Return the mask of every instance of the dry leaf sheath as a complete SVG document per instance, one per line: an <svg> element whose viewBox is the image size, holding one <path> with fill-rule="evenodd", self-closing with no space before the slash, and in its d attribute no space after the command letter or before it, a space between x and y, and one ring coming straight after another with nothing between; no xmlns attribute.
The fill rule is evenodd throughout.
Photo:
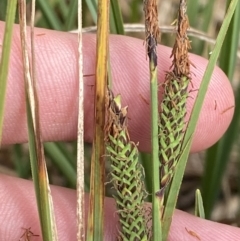
<svg viewBox="0 0 240 241"><path fill-rule="evenodd" d="M186 113L186 104L188 93L187 88L190 81L190 62L188 56L188 51L190 48L190 43L187 34L187 30L189 27L188 19L186 13L186 1L180 1L180 4L177 22L177 31L176 40L173 48L171 57L173 57L172 70L166 74L163 86L163 98L160 111L159 136L160 160L160 187L163 192L169 182L171 181L182 150L182 143L184 135L184 131L185 125L184 120Z"/></svg>
<svg viewBox="0 0 240 241"><path fill-rule="evenodd" d="M121 95L114 97L113 93L109 90L108 103L107 101L108 115L108 119L106 125L106 146L107 152L110 156L112 172L111 170L112 183L117 193L118 194L114 197L117 203L118 213L120 221L120 227L118 240L147 240L146 221L144 215L144 199L146 195L143 180L143 170L138 161L138 152L137 145L133 142L130 139L127 128L127 117L128 107L121 107Z"/></svg>

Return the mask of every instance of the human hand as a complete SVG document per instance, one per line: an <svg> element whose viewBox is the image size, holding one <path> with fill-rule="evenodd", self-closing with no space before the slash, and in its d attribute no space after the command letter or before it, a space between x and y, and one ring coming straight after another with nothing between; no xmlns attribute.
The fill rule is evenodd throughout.
<svg viewBox="0 0 240 241"><path fill-rule="evenodd" d="M77 85L77 38L75 34L63 33L41 29L36 29L36 58L38 86L38 92L40 103L40 118L43 140L49 141L72 140L76 138L77 128L77 98L78 92ZM121 93L123 102L129 106L129 131L133 141L140 142L139 147L141 151L150 151L150 115L149 106L145 100L149 100L149 80L148 65L142 40L119 36L111 36L110 43L111 68L114 81L114 93ZM0 195L1 199L0 212L0 240L18 240L23 232L22 227L30 228L36 234L40 234L40 230L33 186L31 181L0 175ZM233 114L234 98L230 84L226 77L220 69L216 68L209 86L191 149L193 151L200 151L215 143L223 134L231 121ZM24 89L19 30L16 25L13 40L5 113L3 137L2 144L8 144L19 143L27 141L27 134ZM190 234L185 229L195 232L203 240L232 240L239 240L240 230L233 227L200 219L180 211L176 211L173 218L169 240L173 241L198 240ZM59 240L76 240L76 195L75 191L60 187L52 187L52 191L58 230ZM91 141L93 132L93 118L94 76L89 76L84 78L85 92L85 141ZM95 73L95 35L84 35L83 41L84 63L84 75L91 75ZM106 198L105 209L105 240L115 240L117 229L117 216L115 212L114 201ZM190 89L198 89L207 61L198 56L190 55L190 60L198 67L192 69L192 85ZM168 71L171 64L170 55L171 49L160 45L158 49L159 63L159 80L164 81L164 71ZM192 91L188 100L188 117L192 107L197 91ZM3 38L4 23L0 23L0 43ZM86 195L86 210L89 198ZM40 241L40 236L35 238Z"/></svg>

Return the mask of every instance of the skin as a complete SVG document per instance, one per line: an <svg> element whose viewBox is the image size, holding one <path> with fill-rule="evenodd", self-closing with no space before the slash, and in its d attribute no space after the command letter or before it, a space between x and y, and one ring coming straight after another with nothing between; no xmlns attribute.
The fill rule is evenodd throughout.
<svg viewBox="0 0 240 241"><path fill-rule="evenodd" d="M63 33L41 29L36 29L36 45L38 89L40 102L41 124L43 139L53 141L76 139L77 127L77 39L75 34ZM129 105L129 128L132 139L140 142L139 147L141 151L150 151L150 135L149 106L148 102L149 96L148 66L142 40L125 37L110 36L111 65L114 82L114 92L122 94L123 103ZM30 228L34 234L40 234L40 230L32 182L3 175L0 175L0 194L1 198L0 213L0 240L18 240L24 232L23 228ZM192 145L192 152L203 150L215 143L225 132L232 118L234 109L234 98L232 89L227 78L220 69L216 68L212 77ZM19 34L19 27L15 26L7 91L4 125L2 144L7 145L15 143L22 143L27 141L22 65ZM199 240L193 236L193 232L202 240L232 240L239 240L240 230L237 228L200 219L183 212L176 210L173 219L169 240L174 241L185 240ZM53 186L52 191L56 217L59 240L76 240L76 226L75 222L76 194L74 190ZM95 76L86 76L84 80L85 90L85 140L90 142L92 138L93 116L93 101ZM190 55L190 60L198 67L192 69L192 83L188 90L194 90L188 100L188 114L190 113L207 61L199 56ZM83 41L84 55L84 75L94 75L95 61L95 35L84 35ZM106 199L105 208L105 240L115 240L117 229L117 217L113 199ZM158 46L159 66L159 83L164 79L164 71L168 71L171 64L169 48ZM3 37L4 23L0 23L0 43ZM41 240L41 237L34 237L33 240ZM88 203L88 198L86 194L86 211Z"/></svg>

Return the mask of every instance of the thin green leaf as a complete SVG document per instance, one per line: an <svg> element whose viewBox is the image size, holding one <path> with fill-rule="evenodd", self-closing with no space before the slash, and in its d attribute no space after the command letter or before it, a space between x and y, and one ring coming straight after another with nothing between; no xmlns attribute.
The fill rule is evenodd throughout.
<svg viewBox="0 0 240 241"><path fill-rule="evenodd" d="M64 0L58 0L58 6L60 10L62 15L63 15L64 19L67 19L68 13L68 6L66 1Z"/></svg>
<svg viewBox="0 0 240 241"><path fill-rule="evenodd" d="M71 30L75 28L75 24L77 19L78 7L77 8L78 4L78 0L72 0L71 2L70 0L70 5L68 10L68 14L65 20L65 23L63 28L66 32L67 31Z"/></svg>
<svg viewBox="0 0 240 241"><path fill-rule="evenodd" d="M141 13L142 11L140 7L139 9L139 0L133 0L129 2L129 6L130 14L129 21L127 22L132 23L140 22L141 20Z"/></svg>
<svg viewBox="0 0 240 241"><path fill-rule="evenodd" d="M209 23L211 20L213 12L215 1L207 1L204 7L202 12L203 18L203 20L201 30L204 30L202 31L207 32L209 27Z"/></svg>
<svg viewBox="0 0 240 241"><path fill-rule="evenodd" d="M198 16L200 5L199 7L200 3L199 5L199 0L189 0L188 3L188 5L187 12L190 24L193 27L197 27L198 22L199 23L198 19L197 15Z"/></svg>
<svg viewBox="0 0 240 241"><path fill-rule="evenodd" d="M30 177L31 171L30 165L29 162L29 158L27 157L22 144L16 144L14 145L13 145L11 153L12 153L12 157L17 175L22 178L27 179Z"/></svg>
<svg viewBox="0 0 240 241"><path fill-rule="evenodd" d="M210 80L211 80L211 76L215 67L224 39L228 28L232 17L236 7L238 0L232 0L230 4L222 25L217 38L216 43L213 50L209 60L209 62L205 71L198 93L191 115L188 125L188 127L185 135L184 142L185 143L187 142L194 131L195 128L200 114L200 112L204 99Z"/></svg>
<svg viewBox="0 0 240 241"><path fill-rule="evenodd" d="M234 142L237 138L239 133L240 111L240 87L236 94L235 102L236 104L233 119L227 131L221 140L209 149L208 149L207 153L205 166L204 173L202 180L202 194L204 202L204 206L206 215L206 218L210 218L211 212L218 194L220 188L221 182L222 177L226 169L227 162L229 159L230 153L232 149Z"/></svg>
<svg viewBox="0 0 240 241"><path fill-rule="evenodd" d="M213 12L215 1L207 1L203 9L202 10L201 15L199 14L200 16L203 20L201 26L199 26L196 28L203 30L201 31L207 32L209 27L209 23L210 23L214 10ZM200 55L201 54L203 53L205 43L202 41L195 41L195 43L193 43L193 48L196 50L195 53ZM195 19L199 19L196 17L195 15ZM194 3L195 5L195 0L193 0ZM191 12L191 9L189 9L190 11L188 12ZM200 22L202 21L197 21ZM190 23L191 25L191 22Z"/></svg>
<svg viewBox="0 0 240 241"><path fill-rule="evenodd" d="M190 136L182 152L178 162L174 176L169 188L168 195L166 195L165 209L164 210L162 221L163 225L162 229L163 235L163 240L167 240L167 238L172 220L173 214L176 206L177 198L179 192L183 177L188 157L190 150L192 140L192 136Z"/></svg>
<svg viewBox="0 0 240 241"><path fill-rule="evenodd" d="M50 27L51 28L55 30L62 30L62 25L63 25L60 21L58 17L52 7L49 1L47 0L38 0L37 3L39 7L40 8L43 15L47 21Z"/></svg>
<svg viewBox="0 0 240 241"><path fill-rule="evenodd" d="M219 65L220 67L225 73L228 77L230 81L232 81L235 68L236 68L236 63L238 47L239 42L240 26L240 20L239 22L240 16L240 3L238 3L234 14L228 29L227 34L222 47L220 56L219 61ZM231 1L228 1L228 5L229 3Z"/></svg>
<svg viewBox="0 0 240 241"><path fill-rule="evenodd" d="M111 3L110 14L110 29L111 33L116 34L124 35L124 29L122 17L121 11L119 5L119 1L117 0L111 0L110 3Z"/></svg>
<svg viewBox="0 0 240 241"><path fill-rule="evenodd" d="M4 112L5 102L6 90L7 80L9 68L10 50L11 50L12 36L13 26L16 12L17 0L11 0L13 1L8 1L6 18L6 22L5 26L3 43L1 48L2 48L1 62L0 65L0 145L1 147L2 133L3 124L4 116Z"/></svg>
<svg viewBox="0 0 240 241"><path fill-rule="evenodd" d="M7 0L3 0L1 1L0 2L0 19L1 21L5 20L6 16L7 5L8 1Z"/></svg>
<svg viewBox="0 0 240 241"><path fill-rule="evenodd" d="M30 69L29 57L29 53L27 45L27 37L26 14L26 2L22 0L19 0L19 8L20 28L22 51L24 70L25 89L27 117L28 128L29 146L32 173L38 207L39 214L42 232L43 240L50 240L57 241L57 236L56 225L54 215L52 200L48 179L45 160L44 156L43 147L41 140L40 126L39 119L38 99L36 89L35 67L34 44L34 24L35 2L32 2L31 32L31 54L32 60L31 65L32 69Z"/></svg>
<svg viewBox="0 0 240 241"><path fill-rule="evenodd" d="M221 183L221 180L226 169L226 167L234 142L236 139L236 135L238 132L238 126L240 115L240 89L238 90L235 103L236 103L235 111L232 123L231 123L229 128L221 140L215 144L215 145L208 149L206 157L205 168L203 177L202 182L202 194L204 202L206 217L209 218L219 191ZM219 64L230 80L232 80L234 69L236 66L236 55L238 48L239 37L240 29L240 23L239 19L240 15L240 4L239 1L227 33L225 40L221 49L221 52Z"/></svg>
<svg viewBox="0 0 240 241"><path fill-rule="evenodd" d="M195 193L195 216L199 217L203 219L205 219L205 214L203 205L203 201L201 193L199 189L197 189Z"/></svg>
<svg viewBox="0 0 240 241"><path fill-rule="evenodd" d="M41 171L38 167L39 156L39 152L37 149L35 139L33 120L31 116L31 109L29 103L27 103L27 117L28 127L29 133L28 131L29 144L30 156L32 171L32 175L35 188L36 197L38 206L38 211L41 225L43 240L57 240L56 228L53 214L53 207L51 197L51 193L49 192L50 188L48 182L47 172L45 163L41 161ZM29 102L29 100L26 101Z"/></svg>
<svg viewBox="0 0 240 241"><path fill-rule="evenodd" d="M49 142L44 144L44 148L46 152L46 153L51 159L51 160L59 169L64 175L69 183L71 187L75 188L76 186L76 181L77 177L75 169L72 167L69 161L61 151L56 144L52 142Z"/></svg>
<svg viewBox="0 0 240 241"><path fill-rule="evenodd" d="M68 144L72 145L73 145L74 149L73 147L70 151L67 143L63 142L55 142L56 147L59 149L59 150L65 157L74 169L76 168L76 159L75 152L76 154L75 147L76 143L75 142L71 143Z"/></svg>
<svg viewBox="0 0 240 241"><path fill-rule="evenodd" d="M86 0L86 3L88 7L92 17L95 24L97 24L97 1L95 0Z"/></svg>

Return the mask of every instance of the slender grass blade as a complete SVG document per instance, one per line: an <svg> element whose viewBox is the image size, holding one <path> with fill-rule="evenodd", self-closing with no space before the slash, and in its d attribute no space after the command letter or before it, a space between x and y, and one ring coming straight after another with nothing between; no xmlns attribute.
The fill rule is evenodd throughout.
<svg viewBox="0 0 240 241"><path fill-rule="evenodd" d="M205 214L203 205L203 201L201 193L199 189L197 189L195 193L195 216L205 219Z"/></svg>
<svg viewBox="0 0 240 241"><path fill-rule="evenodd" d="M12 38L13 26L16 13L17 0L11 0L13 1L8 1L7 7L6 18L6 23L4 32L4 36L3 43L1 47L2 49L1 61L0 66L0 145L1 147L2 133L4 116L4 112L5 100L6 92L7 80L9 68L10 53L11 49Z"/></svg>
<svg viewBox="0 0 240 241"><path fill-rule="evenodd" d="M239 112L240 105L239 102L240 90L238 87L236 94L235 103L236 103L234 116L229 128L220 141L215 144L215 145L208 149L206 156L205 168L203 177L202 182L202 192L204 203L205 210L207 218L210 218L211 213L221 185L221 180L226 169L226 166L229 160L230 154L239 129L240 110ZM227 35L225 39L222 47L220 56L219 65L226 74L231 81L233 77L234 70L236 67L236 54L238 50L239 37L240 31L240 4L239 1L227 32Z"/></svg>
<svg viewBox="0 0 240 241"><path fill-rule="evenodd" d="M31 31L31 55L28 50L27 37L26 14L26 2L23 0L19 0L19 8L20 28L21 42L23 62L24 70L25 90L26 102L27 116L30 158L32 171L33 182L34 183L39 215L40 219L43 240L50 240L57 241L57 233L52 200L44 155L43 146L41 139L40 125L39 120L39 101L37 95L36 85L35 66L34 41L34 24L35 2L32 2ZM30 68L29 55L32 57L31 66Z"/></svg>

